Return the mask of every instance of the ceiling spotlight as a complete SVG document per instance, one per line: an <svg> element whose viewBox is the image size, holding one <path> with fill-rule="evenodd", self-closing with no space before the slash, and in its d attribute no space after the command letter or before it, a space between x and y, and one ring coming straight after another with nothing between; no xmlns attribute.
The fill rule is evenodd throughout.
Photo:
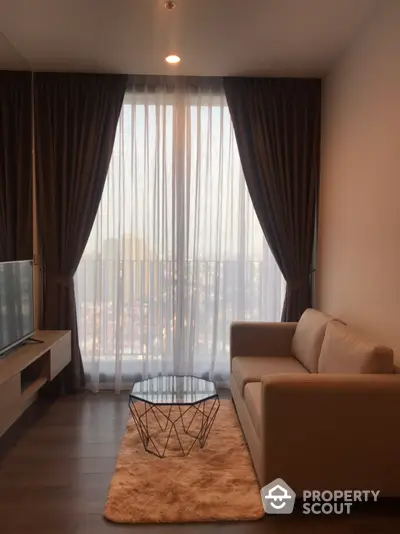
<svg viewBox="0 0 400 534"><path fill-rule="evenodd" d="M175 8L176 6L176 2L172 1L166 1L164 2L164 6L167 10L171 10Z"/></svg>
<svg viewBox="0 0 400 534"><path fill-rule="evenodd" d="M181 60L179 56L175 55L168 55L165 59L166 62L172 64L176 64L180 62Z"/></svg>

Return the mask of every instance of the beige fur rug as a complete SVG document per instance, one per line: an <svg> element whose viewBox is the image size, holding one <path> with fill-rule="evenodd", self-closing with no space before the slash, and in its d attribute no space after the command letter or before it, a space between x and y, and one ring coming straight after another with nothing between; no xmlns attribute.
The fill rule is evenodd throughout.
<svg viewBox="0 0 400 534"><path fill-rule="evenodd" d="M161 459L145 451L133 421L129 420L119 453L115 472L112 478L104 511L105 518L111 521L121 523L171 523L213 521L255 520L264 516L259 489L248 452L242 436L233 406L230 400L223 400L205 446L202 450L196 445L186 457L176 456L178 441L171 442L171 454ZM154 419L153 429L157 429L157 423Z"/></svg>

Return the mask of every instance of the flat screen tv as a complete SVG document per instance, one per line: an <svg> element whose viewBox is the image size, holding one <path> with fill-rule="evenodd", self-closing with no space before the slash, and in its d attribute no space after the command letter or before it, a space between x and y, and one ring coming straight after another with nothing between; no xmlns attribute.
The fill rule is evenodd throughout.
<svg viewBox="0 0 400 534"><path fill-rule="evenodd" d="M7 351L21 343L33 334L34 330L33 280L33 263L30 259L29 261L0 262L0 357L5 355Z"/></svg>

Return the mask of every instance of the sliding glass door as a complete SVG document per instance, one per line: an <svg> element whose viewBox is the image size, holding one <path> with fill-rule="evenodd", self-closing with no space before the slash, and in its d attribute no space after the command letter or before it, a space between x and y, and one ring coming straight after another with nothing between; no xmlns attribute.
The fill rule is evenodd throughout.
<svg viewBox="0 0 400 534"><path fill-rule="evenodd" d="M99 211L75 279L80 343L85 370L92 389L107 388L118 390L131 387L133 380L141 376L175 373L206 376L225 384L229 374L229 324L235 320L279 320L284 298L284 281L264 238L246 188L225 96L202 92L192 94L177 90L135 93L126 95L118 127L113 154Z"/></svg>

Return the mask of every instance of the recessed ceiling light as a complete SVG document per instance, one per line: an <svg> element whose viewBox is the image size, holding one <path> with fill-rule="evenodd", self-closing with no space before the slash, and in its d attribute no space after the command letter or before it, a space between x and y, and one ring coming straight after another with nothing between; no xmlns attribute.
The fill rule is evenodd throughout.
<svg viewBox="0 0 400 534"><path fill-rule="evenodd" d="M175 55L168 55L165 59L166 62L172 64L176 64L180 62L181 60L179 56Z"/></svg>

